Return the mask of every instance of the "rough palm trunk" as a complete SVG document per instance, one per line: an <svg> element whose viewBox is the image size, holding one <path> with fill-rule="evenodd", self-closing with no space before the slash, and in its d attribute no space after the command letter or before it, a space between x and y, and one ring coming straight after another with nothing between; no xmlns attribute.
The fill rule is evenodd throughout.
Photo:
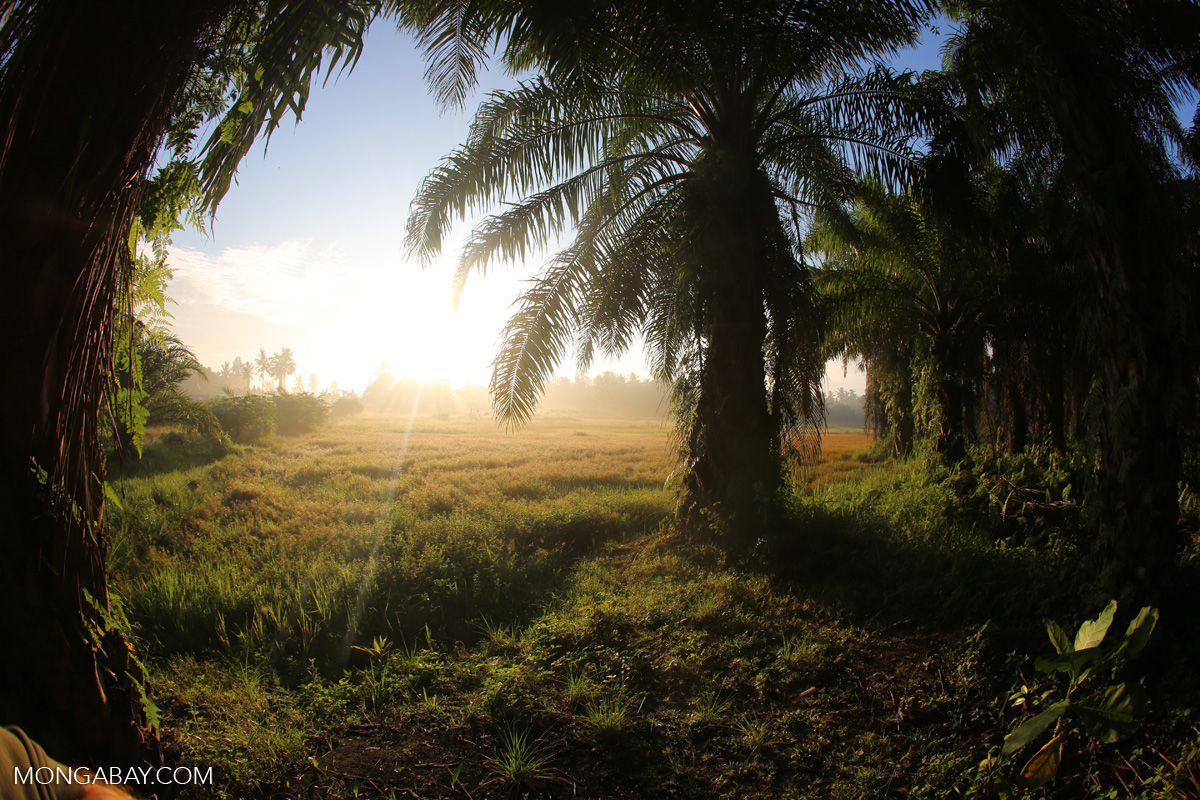
<svg viewBox="0 0 1200 800"><path fill-rule="evenodd" d="M1183 540L1179 527L1178 485L1182 466L1180 409L1190 407L1181 398L1188 395L1189 384L1185 359L1176 350L1179 340L1164 329L1162 308L1169 302L1153 286L1171 283L1162 264L1147 263L1136 256L1143 246L1138 240L1154 231L1133 213L1123 226L1125 236L1093 250L1088 257L1100 289L1102 358L1105 407L1099 430L1100 455L1097 473L1100 533L1097 551L1114 594L1140 602L1157 602L1163 579L1171 572ZM1126 193L1125 202L1138 203Z"/></svg>
<svg viewBox="0 0 1200 800"><path fill-rule="evenodd" d="M4 67L0 106L5 145L0 153L0 241L11 302L0 324L0 394L6 401L0 424L0 638L9 656L0 661L0 721L23 726L61 758L116 764L133 764L156 750L139 699L142 678L119 631L109 630L96 642L108 609L104 542L101 530L103 464L99 440L101 404L111 361L113 298L126 262L129 225L172 102L191 70L198 34L225 12L230 2L162 3L94 0L86 3L44 3Z"/></svg>
<svg viewBox="0 0 1200 800"><path fill-rule="evenodd" d="M1095 495L1100 534L1095 551L1109 589L1117 596L1136 602L1156 602L1184 540L1179 529L1178 483L1181 475L1182 409L1190 408L1193 395L1186 354L1178 349L1188 339L1179 315L1169 309L1188 306L1180 297L1185 284L1178 275L1185 252L1179 217L1164 174L1156 174L1156 155L1133 135L1122 137L1120 127L1110 126L1102 137L1093 121L1106 118L1103 109L1076 109L1060 104L1055 114L1065 138L1065 170L1075 184L1089 237L1085 255L1099 309L1100 357L1104 404L1098 433L1099 447Z"/></svg>
<svg viewBox="0 0 1200 800"><path fill-rule="evenodd" d="M993 391L998 404L995 427L1003 437L1006 451L1011 454L1023 451L1028 443L1029 421L1027 413L1026 395L1023 391L1021 376L1021 344L1012 337L997 335L993 344Z"/></svg>
<svg viewBox="0 0 1200 800"><path fill-rule="evenodd" d="M768 332L763 290L765 247L760 222L764 208L760 192L766 180L745 166L749 160L728 155L713 166L712 180L706 181L698 199L704 209L697 232L705 258L704 290L708 309L708 339L689 444L693 463L685 482L685 504L693 508L712 508L724 521L736 545L749 544L774 522L777 496L782 480L778 425L768 405L764 343Z"/></svg>
<svg viewBox="0 0 1200 800"><path fill-rule="evenodd" d="M1067 445L1066 432L1067 428L1066 405L1067 407L1065 365L1061 344L1053 348L1045 373L1046 389L1046 401L1045 425L1048 430L1048 437L1045 433L1039 434L1039 441L1046 437L1054 450L1061 453L1066 451Z"/></svg>
<svg viewBox="0 0 1200 800"><path fill-rule="evenodd" d="M913 392L911 384L907 381L900 381L895 387L888 405L893 435L893 455L898 458L904 458L911 454L915 438L915 418L913 404Z"/></svg>
<svg viewBox="0 0 1200 800"><path fill-rule="evenodd" d="M936 436L935 447L938 453L951 462L961 461L965 456L964 417L963 387L960 381L950 376L943 376L937 383L937 398L939 406L939 428Z"/></svg>

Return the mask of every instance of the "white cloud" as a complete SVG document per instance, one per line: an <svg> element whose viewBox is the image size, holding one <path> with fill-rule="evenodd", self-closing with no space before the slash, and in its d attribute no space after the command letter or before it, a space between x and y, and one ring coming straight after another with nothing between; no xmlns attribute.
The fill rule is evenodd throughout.
<svg viewBox="0 0 1200 800"><path fill-rule="evenodd" d="M345 293L355 280L336 243L314 252L311 239L295 239L272 245L256 244L244 247L227 248L216 254L208 254L188 248L170 247L169 262L175 274L169 291L180 304L189 303L208 304L245 314L253 314L280 325L301 324L316 314L326 312L330 301Z"/></svg>

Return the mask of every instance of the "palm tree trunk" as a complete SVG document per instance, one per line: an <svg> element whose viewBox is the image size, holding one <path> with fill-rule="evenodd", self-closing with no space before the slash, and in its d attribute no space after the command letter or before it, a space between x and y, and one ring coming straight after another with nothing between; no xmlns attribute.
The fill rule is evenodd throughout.
<svg viewBox="0 0 1200 800"><path fill-rule="evenodd" d="M0 242L12 301L0 321L0 395L6 399L0 422L0 638L10 656L0 661L0 721L23 726L60 758L130 765L157 751L138 699L142 678L119 631L110 628L98 642L89 631L104 630L108 604L104 541L101 528L103 463L99 440L100 412L111 363L113 302L121 271L128 267L128 228L172 102L186 80L195 56L198 35L226 12L231 0L166 4L144 0L87 1L38 4L33 23L4 66L0 108L5 143L0 156Z"/></svg>
<svg viewBox="0 0 1200 800"><path fill-rule="evenodd" d="M963 387L960 381L951 376L943 376L938 380L937 395L939 406L939 427L934 448L948 461L953 462L961 461L965 455Z"/></svg>
<svg viewBox="0 0 1200 800"><path fill-rule="evenodd" d="M902 379L897 385L889 402L889 413L893 435L893 452L896 458L905 458L912 453L915 436L915 418L913 406L913 392L911 382Z"/></svg>
<svg viewBox="0 0 1200 800"><path fill-rule="evenodd" d="M764 532L756 529L769 521L762 511L772 504L781 481L777 439L767 404L766 375L762 343L766 327L764 307L744 288L727 296L714 322L703 369L695 429L703 439L694 441L695 464L688 487L703 507L716 508L731 525L734 538L743 544Z"/></svg>
<svg viewBox="0 0 1200 800"><path fill-rule="evenodd" d="M1182 467L1181 438L1184 410L1192 407L1194 399L1187 354L1180 349L1188 339L1179 317L1165 311L1179 304L1191 308L1178 297L1186 283L1179 276L1184 250L1179 218L1163 176L1154 173L1153 162L1128 155L1142 149L1137 139L1099 134L1093 124L1082 123L1075 110L1062 106L1058 115L1067 145L1064 162L1077 190L1090 244L1086 257L1092 275L1092 290L1098 304L1104 405L1100 424L1096 495L1100 527L1096 550L1098 568L1114 596L1138 603L1157 602L1184 540L1179 528L1178 484ZM1083 119L1104 119L1099 111L1093 116L1084 113Z"/></svg>
<svg viewBox="0 0 1200 800"><path fill-rule="evenodd" d="M1044 366L1045 397L1043 401L1046 405L1045 424L1048 431L1048 440L1054 450L1061 453L1066 451L1067 409L1065 362L1062 344L1052 345L1052 351Z"/></svg>
<svg viewBox="0 0 1200 800"><path fill-rule="evenodd" d="M759 175L744 169L745 160L725 153L714 170L714 180L705 182L699 201L706 210L698 231L706 257L703 290L709 311L708 342L703 361L699 395L688 443L693 465L685 478L685 507L712 509L722 518L735 545L744 547L766 533L776 518L778 492L782 484L779 431L768 404L764 343L768 332L763 283L764 234L759 225L764 200L754 191L763 185ZM774 218L773 198L766 194L770 218Z"/></svg>

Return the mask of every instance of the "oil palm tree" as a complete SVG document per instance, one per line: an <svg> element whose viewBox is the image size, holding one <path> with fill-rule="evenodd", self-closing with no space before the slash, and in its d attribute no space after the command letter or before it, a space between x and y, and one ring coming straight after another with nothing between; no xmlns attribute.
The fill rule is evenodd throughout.
<svg viewBox="0 0 1200 800"><path fill-rule="evenodd" d="M914 37L921 11L908 2L867 2L851 14L838 6L794 0L787 2L654 2L618 9L590 7L576 19L575 52L540 77L491 95L478 111L467 141L424 181L414 202L407 240L411 250L427 258L439 251L452 221L476 209L515 201L479 225L465 245L456 273L456 287L497 261L521 261L569 227L573 241L550 260L520 299L493 367L494 408L510 424L529 419L546 379L572 346L583 369L597 353L622 353L638 334L644 337L657 378L673 382L684 462L684 511L715 511L741 540L760 534L781 482L781 455L821 420L819 327L808 270L802 260L798 234L812 207L842 201L856 162L894 180L907 158L898 82L884 72L855 73L861 58L886 52Z"/></svg>
<svg viewBox="0 0 1200 800"><path fill-rule="evenodd" d="M211 207L258 134L302 108L311 79L320 65L354 60L371 16L384 4L355 0L209 0L165 5L145 0L21 0L5 3L0 22L0 242L10 306L1 323L0 390L6 401L0 432L0 602L0 642L23 657L0 662L0 719L23 726L61 758L112 764L139 764L148 732L138 670L120 630L111 627L101 523L103 466L99 418L111 375L114 296L129 268L129 233L160 144L173 127L195 118L196 85L212 80L221 98L236 94L201 172ZM103 632L102 647L93 648L96 630Z"/></svg>
<svg viewBox="0 0 1200 800"><path fill-rule="evenodd" d="M962 85L965 101L989 108L997 124L983 133L984 143L1000 152L1043 152L1059 159L1060 178L1073 197L1072 246L1081 257L1075 262L1086 281L1090 341L1099 367L1101 406L1094 487L1090 501L1099 521L1098 562L1114 592L1153 600L1182 543L1178 525L1177 487L1180 474L1180 427L1194 400L1193 301L1189 278L1191 232L1182 223L1183 203L1171 150L1180 137L1173 106L1200 88L1200 5L1182 0L1103 1L1055 0L1033 4L1010 0L955 0L944 5L963 27L952 43L948 66Z"/></svg>
<svg viewBox="0 0 1200 800"><path fill-rule="evenodd" d="M167 334L162 336L146 337L139 342L139 352L142 366L143 388L146 394L145 404L148 412L146 425L179 425L189 432L217 439L222 438L219 424L207 406L192 398L183 390L182 383L192 375L206 379L205 370L188 347L175 334Z"/></svg>
<svg viewBox="0 0 1200 800"><path fill-rule="evenodd" d="M295 373L297 367L294 359L294 355L290 348L285 347L278 353L272 356L273 366L273 374L276 379L278 389L282 390L286 379Z"/></svg>
<svg viewBox="0 0 1200 800"><path fill-rule="evenodd" d="M953 226L918 189L895 195L876 185L864 185L850 214L825 215L815 228L809 242L824 256L817 283L830 304L831 321L841 340L841 355L859 357L876 368L892 403L901 404L910 394L918 372L929 384L935 450L951 461L962 460L971 433L972 385L983 370L987 310L997 301L994 276L981 252L972 245L976 238L962 214ZM969 200L960 192L958 200Z"/></svg>

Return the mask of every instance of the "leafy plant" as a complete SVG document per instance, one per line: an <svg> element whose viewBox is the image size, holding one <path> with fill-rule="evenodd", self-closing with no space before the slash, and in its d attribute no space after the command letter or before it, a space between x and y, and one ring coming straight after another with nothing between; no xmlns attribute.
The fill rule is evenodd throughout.
<svg viewBox="0 0 1200 800"><path fill-rule="evenodd" d="M226 433L236 442L245 444L253 443L273 434L276 429L276 407L270 398L253 395L226 397L218 399L211 404L211 409Z"/></svg>
<svg viewBox="0 0 1200 800"><path fill-rule="evenodd" d="M1156 608L1144 607L1130 623L1122 639L1106 646L1104 642L1117 609L1117 602L1113 599L1096 618L1083 623L1072 640L1056 621L1045 620L1047 632L1056 652L1036 658L1035 668L1059 683L1055 687L1038 693L1025 686L1010 696L1013 705L1029 707L1033 694L1041 707L1036 713L1017 724L1006 737L999 757L986 760L985 767L995 767L1041 737L1053 725L1052 737L1021 767L1016 776L1015 788L1036 789L1053 780L1060 766L1068 730L1065 720L1075 720L1096 742L1111 743L1127 737L1134 731L1146 704L1146 695L1139 681L1127 680L1116 682L1116 675L1127 661L1137 656L1148 642L1160 614ZM1013 788L1002 778L997 778L997 790L1001 797L1012 796ZM1066 677L1067 687L1062 691L1061 680Z"/></svg>
<svg viewBox="0 0 1200 800"><path fill-rule="evenodd" d="M325 422L329 416L329 408L321 398L313 394L305 392L291 393L281 390L272 399L275 406L275 420L278 433L285 435L297 435L309 432Z"/></svg>
<svg viewBox="0 0 1200 800"><path fill-rule="evenodd" d="M345 395L334 400L330 407L330 417L335 420L344 418L355 415L360 414L364 411L364 406L362 401L357 395Z"/></svg>

